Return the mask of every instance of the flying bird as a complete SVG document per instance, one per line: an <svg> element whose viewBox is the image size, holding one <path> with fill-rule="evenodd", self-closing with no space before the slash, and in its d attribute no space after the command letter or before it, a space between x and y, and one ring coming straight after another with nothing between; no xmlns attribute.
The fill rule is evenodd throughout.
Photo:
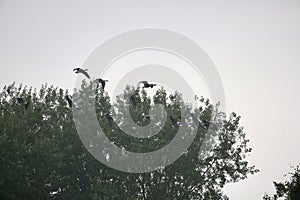
<svg viewBox="0 0 300 200"><path fill-rule="evenodd" d="M149 84L148 81L142 81L138 82L144 84L143 88L152 88L157 85L155 84Z"/></svg>
<svg viewBox="0 0 300 200"><path fill-rule="evenodd" d="M69 96L67 95L66 94L65 98L68 103L69 107L72 108L73 103Z"/></svg>
<svg viewBox="0 0 300 200"><path fill-rule="evenodd" d="M76 72L74 73L81 73L85 75L89 80L90 78L90 77L88 73L87 72L88 69L87 69L76 68L72 70Z"/></svg>
<svg viewBox="0 0 300 200"><path fill-rule="evenodd" d="M107 81L108 83L108 80L104 80L100 78L98 79L94 80L100 83L101 83L102 87L103 91L104 90L106 83Z"/></svg>

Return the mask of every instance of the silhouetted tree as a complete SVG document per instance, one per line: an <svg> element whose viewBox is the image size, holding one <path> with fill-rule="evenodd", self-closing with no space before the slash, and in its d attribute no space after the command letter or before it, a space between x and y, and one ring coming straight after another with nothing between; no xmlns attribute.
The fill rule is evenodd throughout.
<svg viewBox="0 0 300 200"><path fill-rule="evenodd" d="M300 198L300 165L293 167L293 172L288 173L291 175L291 176L289 181L279 182L273 182L277 193L272 196L270 196L266 194L265 195L263 198L265 200L276 200L281 198L281 197L285 199L286 200L299 200Z"/></svg>
<svg viewBox="0 0 300 200"><path fill-rule="evenodd" d="M245 158L252 150L247 145L248 141L242 127L239 125L241 117L233 113L226 117L225 113L219 112L218 107L210 104L208 100L203 102L198 108L193 108L184 103L179 93L168 95L163 88L158 89L152 100L147 94L145 90L127 87L124 92L125 94L134 93L135 102L119 97L115 105L111 104L109 96L101 89L94 88L93 84L83 82L80 90L73 91L72 100L79 98L83 100L74 102L73 107L79 108L85 104L88 98L86 90L95 90L95 108L99 123L109 139L119 146L133 152L149 152L160 148L169 143L176 134L178 127L174 126L170 116L179 119L181 109L189 110L200 121L196 137L186 153L173 163L166 167L149 173L126 173L109 168L94 158L86 149L78 136L73 119L72 111L65 98L69 92L52 86L43 85L39 91L35 89L21 86L17 87L13 84L5 87L0 95L0 199L50 199L54 198L63 199L228 199L221 191L226 183L237 182L258 171L254 166L249 166ZM150 138L136 138L123 133L110 116L114 115L120 122L126 118L124 110L128 108L133 121L138 125L144 126L150 123L149 110L153 103L159 103L164 106L168 116L166 122L161 129L160 133ZM209 143L211 148L200 157L199 151L204 142ZM31 102L27 110L18 102L17 98L21 98L26 102ZM215 129L209 140L204 140L210 128ZM203 126L204 122L209 122L211 126ZM178 126L182 123L191 123L178 120Z"/></svg>

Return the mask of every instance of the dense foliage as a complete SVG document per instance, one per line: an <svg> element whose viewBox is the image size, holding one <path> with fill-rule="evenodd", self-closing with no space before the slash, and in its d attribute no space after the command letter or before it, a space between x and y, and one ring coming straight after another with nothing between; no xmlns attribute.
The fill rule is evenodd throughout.
<svg viewBox="0 0 300 200"><path fill-rule="evenodd" d="M171 165L156 171L148 173L126 173L109 168L97 160L86 150L78 136L73 119L72 110L65 96L72 98L68 91L51 86L43 85L40 90L19 86L13 84L5 87L0 95L0 199L152 199L228 199L222 192L222 188L226 183L239 181L256 172L255 166L249 166L245 158L252 149L246 146L248 142L240 124L240 117L232 112L228 117L223 113L218 111L218 106L212 106L208 100L199 99L200 106L195 109L184 103L179 93L168 95L163 88L157 90L153 98L148 97L146 91L128 87L125 90L125 94L134 90L134 98L127 102L120 96L115 105L111 105L109 96L98 88L95 92L97 117L107 136L119 146L135 152L148 152L160 148L172 140L180 124L180 108L184 107L190 110L200 122L196 137L187 152ZM124 108L129 107L132 119L140 126L147 125L150 120L148 116L150 107L154 102L163 104L168 114L168 118L160 133L154 138L139 139L122 133L117 124L112 120L111 113L115 114L118 119L122 121ZM209 128L215 132L208 141L210 146L210 151L200 156L199 151ZM73 98L80 96L84 98L85 89L94 87L90 84L83 83L82 90L76 91L72 94ZM82 105L72 105L78 107Z"/></svg>
<svg viewBox="0 0 300 200"><path fill-rule="evenodd" d="M263 198L265 200L276 200L282 198L280 199L291 200L299 200L300 198L300 165L299 165L295 167L292 172L289 173L291 176L289 181L279 182L274 182L274 185L277 193L272 196L270 196L266 194Z"/></svg>

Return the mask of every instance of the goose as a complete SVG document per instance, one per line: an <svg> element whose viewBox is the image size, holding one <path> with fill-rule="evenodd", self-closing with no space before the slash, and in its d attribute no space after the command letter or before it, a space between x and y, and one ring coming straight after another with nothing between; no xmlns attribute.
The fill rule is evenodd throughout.
<svg viewBox="0 0 300 200"><path fill-rule="evenodd" d="M87 72L88 69L87 69L76 68L72 70L76 72L74 73L81 73L87 77L89 80L90 78L90 77L88 73Z"/></svg>
<svg viewBox="0 0 300 200"><path fill-rule="evenodd" d="M138 82L144 84L143 88L152 88L157 85L155 84L149 84L148 81L142 81Z"/></svg>
<svg viewBox="0 0 300 200"><path fill-rule="evenodd" d="M108 80L104 80L100 78L99 78L94 81L97 81L99 83L101 83L102 87L103 91L104 90L106 83L107 81L108 83Z"/></svg>

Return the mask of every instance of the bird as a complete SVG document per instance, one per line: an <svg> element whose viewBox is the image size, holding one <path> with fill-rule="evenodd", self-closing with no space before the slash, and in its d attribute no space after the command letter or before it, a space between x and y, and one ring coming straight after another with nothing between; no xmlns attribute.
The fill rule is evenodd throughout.
<svg viewBox="0 0 300 200"><path fill-rule="evenodd" d="M99 78L94 81L96 81L100 83L101 83L102 87L103 91L104 90L106 83L107 81L108 83L108 80L104 80L100 78Z"/></svg>
<svg viewBox="0 0 300 200"><path fill-rule="evenodd" d="M72 108L73 103L69 96L67 95L66 94L65 98L67 101L70 108Z"/></svg>
<svg viewBox="0 0 300 200"><path fill-rule="evenodd" d="M150 88L150 87L152 88L157 85L155 84L149 84L148 81L142 81L138 82L144 84L143 88Z"/></svg>
<svg viewBox="0 0 300 200"><path fill-rule="evenodd" d="M88 73L87 72L88 69L75 68L72 70L76 72L74 73L81 73L85 75L89 80L90 78L90 77Z"/></svg>

